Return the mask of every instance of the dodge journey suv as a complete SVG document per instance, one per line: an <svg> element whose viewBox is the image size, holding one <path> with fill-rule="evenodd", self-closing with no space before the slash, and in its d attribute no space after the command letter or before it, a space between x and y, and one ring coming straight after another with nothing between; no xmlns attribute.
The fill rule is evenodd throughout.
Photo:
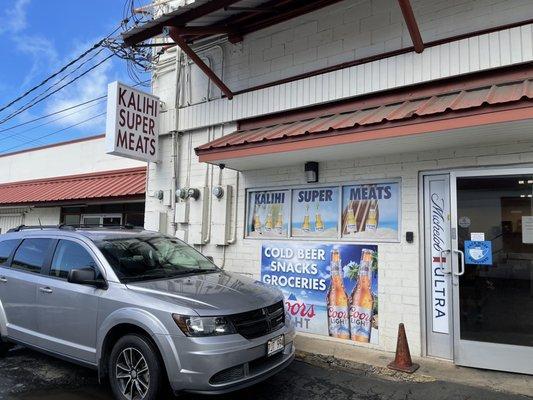
<svg viewBox="0 0 533 400"><path fill-rule="evenodd" d="M20 227L0 236L0 355L5 355L9 346L16 343L49 353L96 369L101 380L107 378L117 399L157 399L161 387L168 381L173 392L222 393L249 386L270 376L289 365L294 357L294 330L285 319L283 296L279 291L251 279L223 271L193 248L175 238L148 231L128 229L78 229L62 226L55 228L34 228Z"/></svg>

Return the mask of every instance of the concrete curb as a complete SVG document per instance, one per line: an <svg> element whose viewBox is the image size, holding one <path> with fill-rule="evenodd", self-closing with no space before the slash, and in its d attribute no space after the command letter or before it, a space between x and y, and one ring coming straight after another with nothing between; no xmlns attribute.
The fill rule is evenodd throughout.
<svg viewBox="0 0 533 400"><path fill-rule="evenodd" d="M384 379L408 381L421 383L436 381L441 381L460 384L487 389L499 392L529 396L533 395L533 376L471 368L457 366L448 361L429 358L413 357L413 362L420 363L420 368L415 374L410 374L389 370L386 365L394 358L394 353L377 350L331 340L326 340L298 334L295 340L297 351L297 358L304 362L324 367L337 368L361 371L378 375Z"/></svg>

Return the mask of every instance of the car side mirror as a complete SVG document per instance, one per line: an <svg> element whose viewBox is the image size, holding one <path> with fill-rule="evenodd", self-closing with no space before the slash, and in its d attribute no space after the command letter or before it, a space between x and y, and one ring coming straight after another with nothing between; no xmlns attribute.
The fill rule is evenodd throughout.
<svg viewBox="0 0 533 400"><path fill-rule="evenodd" d="M98 278L97 280L95 270L89 267L87 268L73 269L69 271L67 282L76 284L93 286L97 288L103 289L107 289L108 286L105 280L100 278Z"/></svg>

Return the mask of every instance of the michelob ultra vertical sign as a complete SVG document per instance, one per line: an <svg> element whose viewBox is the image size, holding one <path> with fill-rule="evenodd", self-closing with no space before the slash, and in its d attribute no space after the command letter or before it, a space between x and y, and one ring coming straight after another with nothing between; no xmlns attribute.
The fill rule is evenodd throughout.
<svg viewBox="0 0 533 400"><path fill-rule="evenodd" d="M450 291L450 275L445 272L451 265L450 252L450 231L448 185L448 181L443 178L437 177L429 181L429 219L430 229L429 229L431 252L431 269L432 319L432 332L449 334Z"/></svg>
<svg viewBox="0 0 533 400"><path fill-rule="evenodd" d="M158 160L159 111L159 98L118 82L113 82L108 85L106 131L106 153L144 161L154 162Z"/></svg>
<svg viewBox="0 0 533 400"><path fill-rule="evenodd" d="M262 248L261 275L262 282L280 288L285 296L287 314L299 331L367 343L378 343L378 247L374 245L336 244L289 242L264 242Z"/></svg>

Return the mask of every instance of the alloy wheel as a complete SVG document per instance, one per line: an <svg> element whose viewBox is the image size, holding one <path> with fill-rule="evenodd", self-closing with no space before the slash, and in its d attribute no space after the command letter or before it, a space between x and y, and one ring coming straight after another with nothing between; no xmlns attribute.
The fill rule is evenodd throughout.
<svg viewBox="0 0 533 400"><path fill-rule="evenodd" d="M115 369L115 376L120 390L125 397L129 400L139 400L145 398L149 390L150 374L148 365L142 353L138 350L132 347L128 347L121 352L117 359Z"/></svg>

